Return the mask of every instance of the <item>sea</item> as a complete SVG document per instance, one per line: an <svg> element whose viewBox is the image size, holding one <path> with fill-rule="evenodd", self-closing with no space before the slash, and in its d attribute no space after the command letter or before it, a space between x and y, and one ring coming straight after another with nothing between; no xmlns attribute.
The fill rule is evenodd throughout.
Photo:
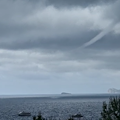
<svg viewBox="0 0 120 120"><path fill-rule="evenodd" d="M11 96L0 96L0 120L33 120L33 116L38 114L40 111L44 118L56 120L66 120L72 115L81 113L84 117L84 120L99 120L102 109L102 105L104 101L108 102L110 97L115 96L120 96L117 94L81 94L83 95L75 94L62 94L58 95L27 95L15 96L17 95ZM33 115L29 117L24 117L18 116L18 113L22 111L29 112Z"/></svg>

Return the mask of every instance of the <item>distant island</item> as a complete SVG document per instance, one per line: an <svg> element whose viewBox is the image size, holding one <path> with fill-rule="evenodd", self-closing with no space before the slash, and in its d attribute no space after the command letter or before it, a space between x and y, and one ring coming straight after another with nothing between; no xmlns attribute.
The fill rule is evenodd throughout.
<svg viewBox="0 0 120 120"><path fill-rule="evenodd" d="M61 94L72 94L70 93L62 92Z"/></svg>
<svg viewBox="0 0 120 120"><path fill-rule="evenodd" d="M114 88L110 88L108 91L108 93L120 93L120 90Z"/></svg>

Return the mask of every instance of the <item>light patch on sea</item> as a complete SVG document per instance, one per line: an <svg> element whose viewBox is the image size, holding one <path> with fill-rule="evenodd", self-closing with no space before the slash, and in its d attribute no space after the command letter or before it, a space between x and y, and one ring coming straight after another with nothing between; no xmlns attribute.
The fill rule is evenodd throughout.
<svg viewBox="0 0 120 120"><path fill-rule="evenodd" d="M40 110L42 114L45 118L53 118L58 119L65 120L74 114L81 113L84 117L87 120L99 120L102 107L103 101L107 101L109 100L108 97L102 97L98 96L94 97L88 96L89 97L83 96L84 97L78 96L70 96L64 97L41 97L15 98L1 98L0 101L0 120L32 120L32 116L39 114L38 113ZM18 116L18 114L20 111L31 112L32 115L31 117L22 117Z"/></svg>

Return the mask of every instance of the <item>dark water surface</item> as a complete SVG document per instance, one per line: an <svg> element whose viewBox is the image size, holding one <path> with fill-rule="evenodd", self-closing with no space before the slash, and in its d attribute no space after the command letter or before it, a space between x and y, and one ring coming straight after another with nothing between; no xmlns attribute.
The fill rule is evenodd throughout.
<svg viewBox="0 0 120 120"><path fill-rule="evenodd" d="M21 117L17 115L20 111L32 112L30 113L33 115L37 115L39 111L41 111L43 115L43 116L48 118L52 116L55 118L61 118L62 120L66 120L69 116L77 113L81 113L86 119L87 120L98 120L100 116L100 113L102 109L102 105L103 101L108 101L110 95L57 95L59 96L55 95L54 96L44 97L38 97L20 98L1 98L0 101L0 120L32 120L32 116L30 117Z"/></svg>

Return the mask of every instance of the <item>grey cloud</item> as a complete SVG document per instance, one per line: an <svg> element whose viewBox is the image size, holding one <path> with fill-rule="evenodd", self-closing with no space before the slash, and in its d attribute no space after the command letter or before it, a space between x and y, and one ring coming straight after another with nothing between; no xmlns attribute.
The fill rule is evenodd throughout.
<svg viewBox="0 0 120 120"><path fill-rule="evenodd" d="M89 41L89 39L91 39L98 34L98 31L92 32L93 31L89 32L82 33L75 34L71 36L71 35L64 37L60 37L58 38L57 36L53 38L36 38L25 40L25 38L17 38L16 41L15 41L10 38L8 42L4 41L4 39L0 41L0 48L5 49L17 50L28 49L39 49L49 51L67 51L77 49L84 44L84 43ZM102 49L109 50L116 49L120 49L120 40L119 42L120 35L118 34L119 35L111 34L111 33L100 39L102 40L98 41L92 45L87 48L96 49Z"/></svg>
<svg viewBox="0 0 120 120"><path fill-rule="evenodd" d="M45 49L49 51L50 50L55 50L53 51L58 50L62 51L65 50L70 50L75 49L80 46L86 41L90 38L91 38L96 35L97 32L89 32L91 31L84 33L79 33L79 30L78 33L74 34L73 32L74 35L70 35L65 37L61 37L57 38L57 36L52 38L36 38L25 40L25 38L19 38L15 41L13 41L11 40L6 42L1 40L0 44L0 48L7 49L14 49L18 50L23 49ZM87 37L86 35L87 33Z"/></svg>
<svg viewBox="0 0 120 120"><path fill-rule="evenodd" d="M1 14L0 14L2 18L0 22L0 27L1 25L0 32L0 48L5 49L12 49L16 50L25 49L35 49L35 48L39 49L54 50L52 51L59 50L67 50L74 49L82 45L86 42L87 42L94 37L100 32L99 28L95 30L91 30L91 27L95 24L93 23L89 23L85 25L80 25L76 23L78 22L79 24L79 20L75 20L78 18L75 16L76 19L70 19L75 17L69 17L72 16L68 13L63 16L62 9L56 9L53 7L44 6L45 3L35 4L33 4L33 2L26 1L28 2L20 1L10 2L10 0L7 4L7 0L0 2L4 5L1 5L0 9L4 11L4 15L1 11ZM105 36L101 41L98 42L94 44L96 45L89 46L95 48L94 46L97 46L102 49L107 48L109 49L109 45L105 42L107 39ZM47 16L49 12L54 18L49 20ZM53 1L49 1L50 4L55 3L53 2L60 4L58 0L57 2ZM110 38L109 42L110 46L113 40L111 39ZM4 9L6 8L1 6L5 5L9 9ZM36 15L36 11L37 13L39 10L40 14ZM74 1L77 5L79 1ZM94 0L90 2L92 3L96 2ZM87 2L83 1L87 4L91 1ZM39 15L42 15L42 19L41 16L39 19ZM75 14L73 12L72 14L73 16ZM69 16L65 18L65 15ZM116 43L119 40L115 40ZM66 0L65 4L68 2ZM50 23L50 20L54 20L52 21ZM104 40L104 43L101 42ZM58 19L59 17L60 15L60 19ZM118 46L119 48L119 44L117 44ZM51 13L56 12L53 14ZM39 3L37 0L36 3L38 2ZM63 11L64 13L64 8ZM43 11L43 16L42 14ZM33 15L35 14L36 16ZM106 46L108 47L103 47ZM71 11L72 12L72 8Z"/></svg>
<svg viewBox="0 0 120 120"><path fill-rule="evenodd" d="M107 12L104 13L105 17L112 19L115 23L116 23L120 22L120 13L119 15L120 7L120 1L118 0L114 3L109 5L105 10Z"/></svg>
<svg viewBox="0 0 120 120"><path fill-rule="evenodd" d="M104 84L108 85L109 82L114 84L111 85L115 85L119 83L119 81L113 82L112 83L112 79L116 80L119 79L119 75L114 75L119 71L118 66L120 65L116 66L119 61L119 51L115 51L111 52L111 51L106 52L106 50L100 51L102 50L84 49L82 50L72 54L67 52L49 53L44 54L46 53L37 50L37 51L30 50L24 51L12 51L6 50L0 51L0 57L1 55L0 63L2 64L0 67L0 72L2 77L1 84L4 85L8 85L3 82L9 83L7 88L6 91L10 88L9 93L11 90L11 83L14 83L14 85L18 86L16 92L20 91L19 85L23 86L22 85L23 83L31 88L32 86L36 86L36 88L43 88L42 91L48 84L48 89L54 88L55 91L59 89L52 86L54 85L58 87L62 87L63 82L65 86L72 85L81 84L85 85L88 84L92 86L93 84L96 85ZM67 91L68 89L69 91L69 87L65 87ZM47 89L45 92L48 93ZM38 89L34 92L36 93ZM76 89L78 90L74 92L76 92L80 89ZM59 84L59 86L56 85ZM51 92L54 93L54 91ZM49 92L51 91L50 89ZM97 80L97 84L96 83Z"/></svg>
<svg viewBox="0 0 120 120"><path fill-rule="evenodd" d="M58 0L60 1L56 0L46 0L46 4L49 5L54 5L56 7L71 7L78 6L85 7L98 5L103 4L114 2L116 1L114 0L105 0L107 1L103 0L73 0L75 1L71 0Z"/></svg>
<svg viewBox="0 0 120 120"><path fill-rule="evenodd" d="M104 70L104 69L108 70L119 71L120 67L119 62L120 57L119 55L119 51L101 50L88 49L84 49L82 50L71 53L72 52L56 52L50 53L50 52L45 54L44 52L38 51L20 51L7 52L7 54L4 50L0 55L1 57L0 64L0 69L7 72L10 68L13 71L17 71L16 75L20 74L21 75L25 73L26 74L25 77L28 74L39 77L40 76L36 74L43 74L47 72L52 73L73 73L77 72L86 71L90 69L93 70Z"/></svg>
<svg viewBox="0 0 120 120"><path fill-rule="evenodd" d="M109 71L109 70L118 71L120 70L120 66L119 61L120 57L119 54L120 50L104 50L96 49L98 50L92 49L80 49L80 50L75 52L75 50L73 53L69 53L67 54L68 58L68 60L74 61L78 61L80 63L85 62L88 67L86 68L88 69L103 70L105 69ZM89 65L93 63L92 62L96 64L94 64L90 67ZM79 69L80 71L80 66Z"/></svg>

